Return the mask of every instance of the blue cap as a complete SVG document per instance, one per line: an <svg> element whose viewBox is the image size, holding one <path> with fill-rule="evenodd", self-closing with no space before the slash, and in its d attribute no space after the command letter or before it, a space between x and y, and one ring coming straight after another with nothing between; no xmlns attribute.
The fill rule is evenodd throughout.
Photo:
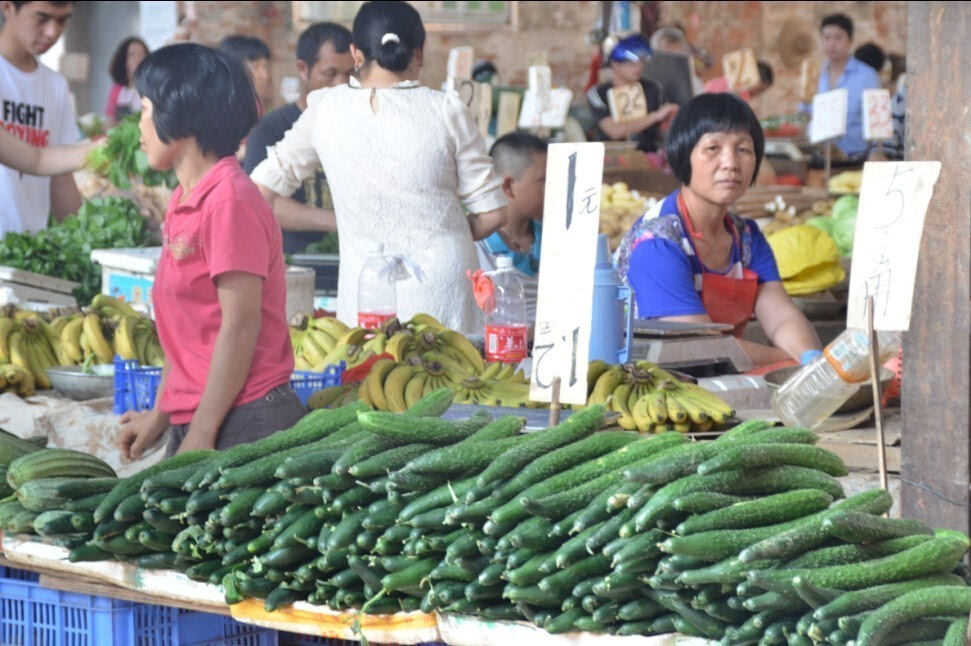
<svg viewBox="0 0 971 646"><path fill-rule="evenodd" d="M652 57L652 51L647 41L641 35L632 35L618 41L610 53L609 60L616 62L634 62Z"/></svg>

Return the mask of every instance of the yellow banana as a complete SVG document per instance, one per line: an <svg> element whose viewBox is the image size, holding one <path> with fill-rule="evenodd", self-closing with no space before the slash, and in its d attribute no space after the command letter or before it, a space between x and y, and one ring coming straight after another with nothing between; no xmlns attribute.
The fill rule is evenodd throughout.
<svg viewBox="0 0 971 646"><path fill-rule="evenodd" d="M148 361L147 356L147 349L150 341L154 335L153 333L144 329L136 329L134 336L135 358L138 361L139 365L147 365Z"/></svg>
<svg viewBox="0 0 971 646"><path fill-rule="evenodd" d="M363 328L354 328L349 330L340 336L337 341L337 345L361 345L363 342L368 331Z"/></svg>
<svg viewBox="0 0 971 646"><path fill-rule="evenodd" d="M308 399L308 408L314 410L329 407L346 394L350 387L346 385L334 385L314 392Z"/></svg>
<svg viewBox="0 0 971 646"><path fill-rule="evenodd" d="M307 362L302 356L299 356L294 358L294 366L295 370L306 371L312 371L314 366Z"/></svg>
<svg viewBox="0 0 971 646"><path fill-rule="evenodd" d="M517 407L521 405L526 406L530 406L529 393L529 386L525 384L508 382L493 381L485 382L481 392L488 400L502 406Z"/></svg>
<svg viewBox="0 0 971 646"><path fill-rule="evenodd" d="M405 388L405 403L409 409L422 398L424 391L425 384L428 379L428 374L422 370L416 370L409 380Z"/></svg>
<svg viewBox="0 0 971 646"><path fill-rule="evenodd" d="M352 368L361 365L369 359L375 356L375 352L361 349L359 346L352 346L349 350L349 357L350 363L347 365Z"/></svg>
<svg viewBox="0 0 971 646"><path fill-rule="evenodd" d="M473 367L475 374L482 374L485 369L485 363L481 354L478 350L465 336L458 332L451 330L443 330L438 336L441 341L448 347L453 349L459 354L464 357L469 364Z"/></svg>
<svg viewBox="0 0 971 646"><path fill-rule="evenodd" d="M135 346L134 333L135 327L138 317L130 315L124 315L115 330L114 335L114 352L126 360L138 359L138 354Z"/></svg>
<svg viewBox="0 0 971 646"><path fill-rule="evenodd" d="M385 347L385 351L393 356L396 361L402 361L406 358L408 350L413 347L414 336L408 332L403 331L395 334L389 339Z"/></svg>
<svg viewBox="0 0 971 646"><path fill-rule="evenodd" d="M691 422L696 425L701 425L710 419L708 414L693 398L686 396L686 392L680 389L668 392L669 397L674 396L677 401L686 411Z"/></svg>
<svg viewBox="0 0 971 646"><path fill-rule="evenodd" d="M127 303L104 293L96 294L92 299L91 306L100 313L104 311L108 317L117 320L124 316L133 316L140 317L137 311Z"/></svg>
<svg viewBox="0 0 971 646"><path fill-rule="evenodd" d="M610 397L610 401L611 409L621 414L618 424L626 430L635 430L637 427L634 419L628 406L628 401L632 387L630 383L620 384L613 392Z"/></svg>
<svg viewBox="0 0 971 646"><path fill-rule="evenodd" d="M0 320L0 362L6 363L10 361L10 356L9 337L13 331L21 327L19 323L13 319L8 317L2 317Z"/></svg>
<svg viewBox="0 0 971 646"><path fill-rule="evenodd" d="M328 353L317 341L313 335L309 331L305 331L302 335L301 343L302 355L306 358L307 362L313 365L323 362L326 358Z"/></svg>
<svg viewBox="0 0 971 646"><path fill-rule="evenodd" d="M647 397L640 397L631 409L631 413L638 431L643 433L648 432L653 425L653 420L648 412Z"/></svg>
<svg viewBox="0 0 971 646"><path fill-rule="evenodd" d="M111 363L113 359L114 354L110 345L104 335L101 326L101 319L97 314L89 313L84 317L83 329L88 343L100 363Z"/></svg>
<svg viewBox="0 0 971 646"><path fill-rule="evenodd" d="M371 398L366 382L362 382L358 389L359 399L371 408L376 408Z"/></svg>
<svg viewBox="0 0 971 646"><path fill-rule="evenodd" d="M716 395L694 384L681 384L680 387L683 393L682 398L686 398L692 400L704 409L709 416L717 423L723 423L734 415L734 411L730 405Z"/></svg>
<svg viewBox="0 0 971 646"><path fill-rule="evenodd" d="M383 388L384 397L391 412L400 413L408 409L408 405L405 396L405 389L415 371L414 367L408 364L398 364L388 373L384 381Z"/></svg>
<svg viewBox="0 0 971 646"><path fill-rule="evenodd" d="M598 379L588 400L588 405L602 404L606 402L611 393L621 384L624 378L624 373L618 369L611 369L606 372Z"/></svg>
<svg viewBox="0 0 971 646"><path fill-rule="evenodd" d="M84 321L84 317L78 316L67 323L61 331L60 338L64 356L74 364L80 363L85 358L80 343L80 338L82 331Z"/></svg>
<svg viewBox="0 0 971 646"><path fill-rule="evenodd" d="M26 369L33 375L36 387L43 390L50 389L52 385L41 360L37 353L37 346L29 341L27 337L23 337L24 359L28 365L22 366Z"/></svg>
<svg viewBox="0 0 971 646"><path fill-rule="evenodd" d="M396 367L396 363L390 359L380 359L372 365L369 373L364 382L367 388L370 398L374 405L378 410L385 411L389 410L387 399L384 393L384 382L389 373Z"/></svg>
<svg viewBox="0 0 971 646"><path fill-rule="evenodd" d="M157 341L158 340L150 340L147 346L146 357L149 365L155 367L163 367L165 363L165 357L161 347Z"/></svg>
<svg viewBox="0 0 971 646"><path fill-rule="evenodd" d="M315 329L308 329L307 336L311 337L321 348L325 356L336 347L337 343L336 338L329 334L327 331L314 328Z"/></svg>
<svg viewBox="0 0 971 646"><path fill-rule="evenodd" d="M664 390L665 402L668 418L672 422L676 425L690 423L687 411L685 409L676 398L671 390Z"/></svg>
<svg viewBox="0 0 971 646"><path fill-rule="evenodd" d="M375 334L372 338L366 341L363 346L366 350L371 351L379 355L384 353L387 340L387 335L381 332Z"/></svg>
<svg viewBox="0 0 971 646"><path fill-rule="evenodd" d="M648 414L653 424L660 426L666 424L668 420L668 414L665 399L665 395L663 391L654 391L645 398Z"/></svg>
<svg viewBox="0 0 971 646"><path fill-rule="evenodd" d="M349 367L350 362L348 354L351 346L340 343L329 353L328 353L324 360L314 366L313 371L322 372L328 365L336 365L345 360Z"/></svg>
<svg viewBox="0 0 971 646"><path fill-rule="evenodd" d="M479 380L487 380L496 378L503 366L500 362L492 362L487 364L484 371L479 376Z"/></svg>
<svg viewBox="0 0 971 646"><path fill-rule="evenodd" d="M691 422L685 422L683 423L678 423L673 425L673 429L677 432L682 433L687 433L691 431Z"/></svg>
<svg viewBox="0 0 971 646"><path fill-rule="evenodd" d="M339 338L351 330L350 328L338 319L331 317L320 317L322 318L311 319L308 323L309 326L326 333L334 339L336 344Z"/></svg>
<svg viewBox="0 0 971 646"><path fill-rule="evenodd" d="M495 380L504 381L508 380L512 378L515 372L515 364L503 364L496 362L500 364L500 368L495 376Z"/></svg>
<svg viewBox="0 0 971 646"><path fill-rule="evenodd" d="M430 328L438 332L449 329L431 315L423 313L419 313L414 315L408 323L408 327L414 327L421 326Z"/></svg>
<svg viewBox="0 0 971 646"><path fill-rule="evenodd" d="M21 322L25 321L29 319L39 318L39 314L31 310L17 310L13 316L14 319Z"/></svg>
<svg viewBox="0 0 971 646"><path fill-rule="evenodd" d="M471 370L457 361L457 360L443 353L430 351L421 356L426 361L433 361L439 363L448 378L457 383L468 377L476 376Z"/></svg>
<svg viewBox="0 0 971 646"><path fill-rule="evenodd" d="M594 387L597 381L610 367L605 361L597 359L589 362L587 374L588 396L592 393Z"/></svg>
<svg viewBox="0 0 971 646"><path fill-rule="evenodd" d="M72 320L72 317L63 315L59 315L52 320L50 324L51 329L59 336L65 325Z"/></svg>

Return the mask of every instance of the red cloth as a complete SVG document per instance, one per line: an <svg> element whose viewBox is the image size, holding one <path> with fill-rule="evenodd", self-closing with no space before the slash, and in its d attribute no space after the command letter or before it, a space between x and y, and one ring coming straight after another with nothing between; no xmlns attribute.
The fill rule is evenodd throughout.
<svg viewBox="0 0 971 646"><path fill-rule="evenodd" d="M394 361L395 357L389 353L381 353L383 354L373 356L354 368L346 370L342 373L341 378L342 384L349 384L362 382L369 374L374 363L383 358L389 359Z"/></svg>
<svg viewBox="0 0 971 646"><path fill-rule="evenodd" d="M466 274L473 284L473 293L474 299L479 307L487 314L491 312L495 309L495 292L493 280L481 269L474 272L467 270Z"/></svg>
<svg viewBox="0 0 971 646"><path fill-rule="evenodd" d="M271 389L289 381L294 365L286 315L286 291L281 230L268 204L232 156L222 159L201 179L186 202L179 205L183 192L181 187L176 188L169 204L163 228L163 249L153 289L153 299L160 342L171 367L161 401L161 409L170 414L171 424L189 424L202 396L217 335L221 324L221 312L216 285L216 278L225 272L240 271L260 276L263 280L261 311L262 320L256 348L246 381L232 407L261 398Z"/></svg>

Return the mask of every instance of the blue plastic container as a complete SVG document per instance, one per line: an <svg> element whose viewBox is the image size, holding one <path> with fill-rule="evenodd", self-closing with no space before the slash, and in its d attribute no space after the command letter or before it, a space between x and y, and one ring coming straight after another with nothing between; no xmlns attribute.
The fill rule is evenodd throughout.
<svg viewBox="0 0 971 646"><path fill-rule="evenodd" d="M103 597L46 589L28 578L37 578L33 573L6 568L0 581L0 644L16 644L20 646L103 646L203 646L277 646L277 631L239 623L229 617L160 606L140 604Z"/></svg>
<svg viewBox="0 0 971 646"><path fill-rule="evenodd" d="M130 410L142 411L151 409L154 405L155 396L161 379L161 368L141 367L136 360L124 360L117 356L114 360L114 401L113 412L119 415ZM314 392L330 386L340 385L345 363L328 366L324 372L296 371L292 375L290 384L305 407L309 398Z"/></svg>
<svg viewBox="0 0 971 646"><path fill-rule="evenodd" d="M611 262L608 239L606 235L600 233L597 244L597 259L594 275L594 288L589 355L589 361L599 359L611 365L628 362L632 337L632 321L633 307L631 301L631 290L620 281Z"/></svg>

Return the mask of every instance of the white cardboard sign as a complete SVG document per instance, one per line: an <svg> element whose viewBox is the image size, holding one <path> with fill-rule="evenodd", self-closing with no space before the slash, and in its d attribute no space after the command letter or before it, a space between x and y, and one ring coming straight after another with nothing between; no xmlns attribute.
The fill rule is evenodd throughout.
<svg viewBox="0 0 971 646"><path fill-rule="evenodd" d="M647 101L641 83L637 82L620 87L608 89L608 103L612 118L619 123L630 121L647 116L648 112Z"/></svg>
<svg viewBox="0 0 971 646"><path fill-rule="evenodd" d="M847 328L867 329L867 296L874 296L874 327L878 330L904 331L909 329L919 250L927 209L941 169L941 162L869 162L864 165L863 177L854 239L847 321Z"/></svg>
<svg viewBox="0 0 971 646"><path fill-rule="evenodd" d="M862 112L864 139L869 141L874 140L883 140L893 137L893 125L890 94L888 89L868 89L863 91L862 104Z"/></svg>
<svg viewBox="0 0 971 646"><path fill-rule="evenodd" d="M515 130L518 122L521 102L521 97L519 93L515 92L504 91L499 94L496 134L497 138Z"/></svg>
<svg viewBox="0 0 971 646"><path fill-rule="evenodd" d="M447 64L447 77L462 80L470 80L472 77L472 71L474 56L474 49L470 46L450 48Z"/></svg>
<svg viewBox="0 0 971 646"><path fill-rule="evenodd" d="M567 88L557 88L550 91L545 102L538 93L528 89L524 94L519 119L519 128L524 129L544 128L555 129L564 127L573 97L572 91Z"/></svg>
<svg viewBox="0 0 971 646"><path fill-rule="evenodd" d="M812 112L812 119L810 123L810 143L818 143L839 138L845 135L847 126L847 115L848 91L844 88L817 94L813 97Z"/></svg>
<svg viewBox="0 0 971 646"><path fill-rule="evenodd" d="M548 155L541 265L539 277L537 315L532 362L530 397L533 401L551 402L554 378L561 378L560 399L562 403L585 404L587 394L586 378L589 353L596 246L599 227L600 198L605 149L603 143L550 144Z"/></svg>
<svg viewBox="0 0 971 646"><path fill-rule="evenodd" d="M492 88L490 84L479 83L474 81L455 78L449 78L448 82L450 89L457 93L460 98L467 106L475 119L483 138L487 138L489 125L492 115Z"/></svg>

